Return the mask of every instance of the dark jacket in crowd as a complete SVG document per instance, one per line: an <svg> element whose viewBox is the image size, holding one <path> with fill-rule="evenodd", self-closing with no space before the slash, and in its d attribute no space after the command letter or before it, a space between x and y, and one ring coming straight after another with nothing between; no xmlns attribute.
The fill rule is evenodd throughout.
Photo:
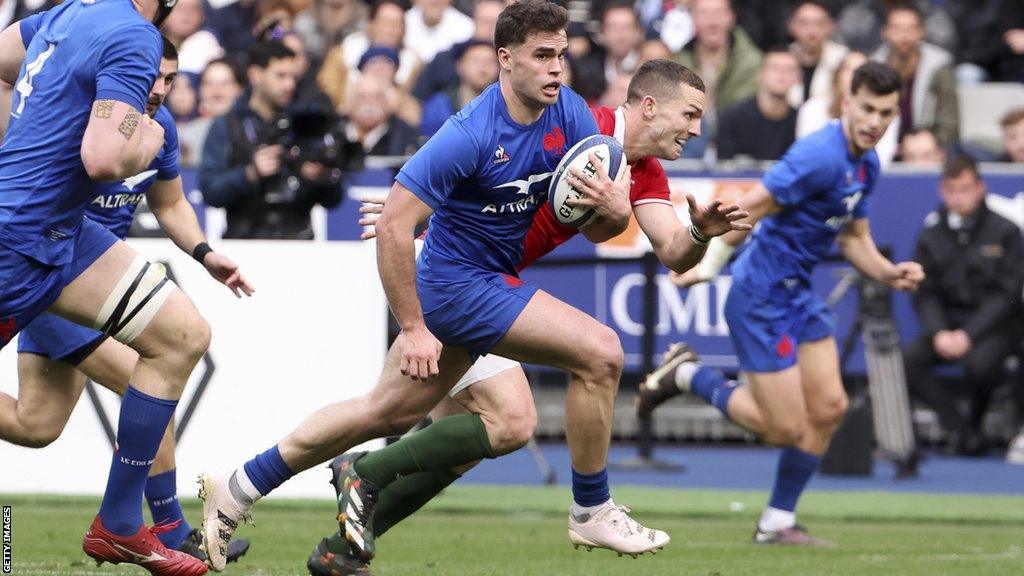
<svg viewBox="0 0 1024 576"><path fill-rule="evenodd" d="M948 213L944 208L928 216L925 227L919 235L914 259L924 267L926 278L914 297L922 336L930 338L940 330L963 329L974 342L988 332L1010 328L1017 322L1024 277L1024 242L1019 228L1009 220L990 211L984 204L955 231L949 225Z"/></svg>
<svg viewBox="0 0 1024 576"><path fill-rule="evenodd" d="M459 82L456 66L457 61L456 54L459 47L458 45L451 49L438 53L418 76L411 94L421 102L425 102L437 93L445 90Z"/></svg>
<svg viewBox="0 0 1024 576"><path fill-rule="evenodd" d="M971 63L979 66L989 72L991 81L1015 82L1024 81L1024 55L1014 54L1002 37L1009 29L1024 28L1024 4L1017 0L988 0L984 2L977 2L966 0L951 0L947 8L956 26L957 34L956 59L957 63Z"/></svg>
<svg viewBox="0 0 1024 576"><path fill-rule="evenodd" d="M759 108L756 96L732 106L720 114L717 141L717 157L722 160L732 159L738 156L747 156L756 160L777 160L782 157L795 140L797 111L791 107L782 119L776 120L767 118Z"/></svg>
<svg viewBox="0 0 1024 576"><path fill-rule="evenodd" d="M246 179L246 166L251 164L254 152L260 145L276 143L269 136L274 130L249 107L249 93L244 93L229 113L214 120L206 137L199 173L201 189L206 203L212 206L225 208L227 213L227 227L224 237L239 239L313 239L310 212L316 203L330 209L342 200L342 185L317 183L296 179L298 175L287 173L286 163L282 163L282 174L253 184ZM289 180L299 183L297 188L289 187Z"/></svg>

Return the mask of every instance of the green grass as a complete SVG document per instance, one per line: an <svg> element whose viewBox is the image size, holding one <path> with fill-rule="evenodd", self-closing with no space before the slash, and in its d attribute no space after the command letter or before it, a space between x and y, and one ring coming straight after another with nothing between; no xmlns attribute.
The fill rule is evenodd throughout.
<svg viewBox="0 0 1024 576"><path fill-rule="evenodd" d="M748 543L753 524L767 496L762 492L700 491L616 487L616 501L630 505L640 520L668 531L674 540L661 554L633 559L604 551L574 551L566 539L564 510L570 498L565 488L495 487L467 486L454 488L379 541L380 557L373 564L374 574L419 576L644 575L756 576L767 575L981 575L1024 574L1024 498L879 493L811 492L801 504L801 521L811 526L815 534L837 541L841 546L834 550L764 549ZM93 498L0 495L0 503L13 505L14 574L39 575L147 574L137 567L97 567L80 550L81 538L99 504ZM253 548L240 565L231 565L225 574L276 575L304 574L305 558L320 537L336 529L331 501L266 500L255 509L256 526L240 528L239 535L251 539ZM198 517L198 502L186 501L189 518Z"/></svg>

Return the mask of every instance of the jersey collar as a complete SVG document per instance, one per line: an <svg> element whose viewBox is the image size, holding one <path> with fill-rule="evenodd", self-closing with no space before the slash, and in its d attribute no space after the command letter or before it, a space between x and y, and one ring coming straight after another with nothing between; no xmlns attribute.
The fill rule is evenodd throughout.
<svg viewBox="0 0 1024 576"><path fill-rule="evenodd" d="M624 142L626 124L624 110L621 106L615 109L614 116L615 121L613 131L613 137L618 141L621 146L625 147L625 140Z"/></svg>

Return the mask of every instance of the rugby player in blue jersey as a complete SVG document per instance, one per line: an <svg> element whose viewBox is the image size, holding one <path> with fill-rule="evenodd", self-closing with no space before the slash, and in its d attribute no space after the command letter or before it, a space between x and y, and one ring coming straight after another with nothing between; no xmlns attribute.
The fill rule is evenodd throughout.
<svg viewBox="0 0 1024 576"><path fill-rule="evenodd" d="M17 400L0 392L0 406L15 405L13 410L0 410L0 439L19 445L37 448L46 446L60 436L89 378L120 395L124 394L138 356L136 352L96 330L79 325L49 313L43 313L20 332L18 342L19 394ZM148 169L123 181L98 184L85 216L105 226L122 240L127 234L139 204L144 197L157 220L174 243L185 251L206 241L193 209L185 198L179 170L179 151L176 127L170 113L162 104L178 72L178 54L172 43L165 36L158 75L150 93L145 110L165 131L164 145ZM180 550L202 559L200 531L192 528L184 517L177 497L173 418L166 430L147 480L145 494L155 524L162 525L157 537L169 548ZM210 251L201 262L214 279L223 282L238 274L238 266L224 256ZM41 17L35 16L21 20L22 36L27 46ZM235 540L228 558L233 560L245 553L248 546L245 540ZM251 294L251 287L240 275L232 290Z"/></svg>
<svg viewBox="0 0 1024 576"><path fill-rule="evenodd" d="M640 409L646 411L680 392L691 392L705 399L732 420L772 444L783 446L770 500L757 525L753 542L760 544L823 546L831 543L811 536L796 520L796 502L817 469L831 437L846 411L848 400L842 383L832 315L810 286L811 271L837 240L842 253L863 275L899 290L914 291L925 276L920 265L913 262L893 263L880 254L871 235L867 216L871 193L879 175L879 160L873 148L898 114L901 80L897 72L883 63L867 63L854 72L850 96L844 99L841 119L793 144L784 157L767 172L761 183L744 194L738 202L760 225L732 265L733 282L724 310L739 365L746 377L744 385L729 381L717 370L701 365L694 351L684 344L672 345L658 369L641 386ZM700 266L674 279L684 286L714 278L747 233L732 232L714 240Z"/></svg>
<svg viewBox="0 0 1024 576"><path fill-rule="evenodd" d="M0 32L0 80L10 98L1 108L10 112L0 152L0 347L46 310L102 332L132 347L139 354L121 405L115 450L101 507L83 541L83 550L98 562L137 564L158 575L200 575L207 567L195 557L167 548L143 522L142 501L148 472L188 376L209 345L210 328L186 296L169 281L161 267L150 265L116 235L83 215L95 196L94 181L121 181L146 170L164 145L164 129L143 111L160 65L162 42L156 27L173 8L174 0L71 0L39 15L27 45L19 22ZM0 412L14 412L13 398L5 397ZM203 243L190 250L199 257L210 248Z"/></svg>
<svg viewBox="0 0 1024 576"><path fill-rule="evenodd" d="M321 408L282 441L229 474L203 474L204 534L213 568L221 570L227 543L239 522L248 519L252 504L296 473L327 460L370 438L404 433L442 399L478 357L492 351L512 359L562 368L572 375L567 398L567 434L573 457L573 542L634 554L657 550L669 542L668 534L640 525L610 499L606 467L614 399L624 355L614 330L519 279L516 269L523 257L523 240L537 210L543 206L552 174L563 154L578 141L599 131L583 99L562 84L568 14L561 6L541 0L522 0L505 8L496 24L495 43L500 67L499 80L447 122L401 170L376 227L379 272L392 309L403 329L388 355L378 386L366 396ZM525 383L497 391L467 407L473 412L444 418L406 439L398 449L385 448L366 455L339 473L339 526L356 554L366 561L374 556L372 510L379 491L401 475L432 470L445 470L484 458L493 458L523 445L514 415L497 418L499 404L526 405L520 399L531 392ZM573 182L593 198L601 217L581 232L587 235L619 228L629 215L627 170L617 183L602 173L598 179ZM418 261L414 261L414 230L429 217L430 231Z"/></svg>

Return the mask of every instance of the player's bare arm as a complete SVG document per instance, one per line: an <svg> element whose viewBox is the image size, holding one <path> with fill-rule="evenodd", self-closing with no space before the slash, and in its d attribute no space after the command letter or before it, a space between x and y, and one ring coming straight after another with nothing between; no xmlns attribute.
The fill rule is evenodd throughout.
<svg viewBox="0 0 1024 576"><path fill-rule="evenodd" d="M206 242L206 238L200 227L194 210L184 196L182 181L180 176L170 180L157 180L147 193L147 203L165 233L183 252L193 255L196 247ZM202 258L202 264L213 278L227 286L238 298L242 295L251 296L255 290L241 272L237 264L225 256L216 252L208 252Z"/></svg>
<svg viewBox="0 0 1024 576"><path fill-rule="evenodd" d="M774 213L780 209L773 196L763 184L760 182L742 195L738 202L739 207L748 214L744 222L748 226L744 229L731 230L713 239L709 244L706 254L697 266L682 274L670 274L671 280L680 287L685 287L715 278L721 269L729 260L736 247L743 243L752 228L761 218Z"/></svg>
<svg viewBox="0 0 1024 576"><path fill-rule="evenodd" d="M743 221L749 215L736 204L724 206L720 200L714 200L704 205L698 205L695 198L688 194L687 200L692 226L684 226L680 221L673 207L663 203L642 204L634 208L639 225L651 242L654 251L661 263L676 273L683 273L695 266L704 256L710 239L734 231L748 231L751 225Z"/></svg>
<svg viewBox="0 0 1024 576"><path fill-rule="evenodd" d="M837 240L844 257L856 268L868 277L902 291L915 291L925 276L922 266L915 262L893 263L879 252L871 234L868 220L863 218L850 221L839 235Z"/></svg>
<svg viewBox="0 0 1024 576"><path fill-rule="evenodd" d="M115 100L100 100L94 102L81 147L81 156L89 177L96 181L107 181L120 180L143 171L154 159L164 143L164 129L147 115L141 113L129 104Z"/></svg>
<svg viewBox="0 0 1024 576"><path fill-rule="evenodd" d="M589 177L574 168L570 168L569 183L584 195L578 199L570 199L566 202L571 206L584 206L593 207L597 213L595 220L579 230L591 242L597 243L606 241L622 233L627 228L631 213L629 197L631 182L631 169L628 165L616 181L611 180L603 165L594 154L590 154L589 161L598 169L593 177Z"/></svg>
<svg viewBox="0 0 1024 576"><path fill-rule="evenodd" d="M25 56L25 50L20 31L20 22L14 22L0 33L0 142L2 142L9 120L13 95L13 87L16 82L20 68Z"/></svg>
<svg viewBox="0 0 1024 576"><path fill-rule="evenodd" d="M390 306L402 330L395 343L401 356L400 369L402 373L415 379L427 379L438 374L438 362L441 352L442 345L426 327L416 285L414 234L419 223L430 217L431 209L403 185L396 181L375 225L377 244L377 261L380 277Z"/></svg>

